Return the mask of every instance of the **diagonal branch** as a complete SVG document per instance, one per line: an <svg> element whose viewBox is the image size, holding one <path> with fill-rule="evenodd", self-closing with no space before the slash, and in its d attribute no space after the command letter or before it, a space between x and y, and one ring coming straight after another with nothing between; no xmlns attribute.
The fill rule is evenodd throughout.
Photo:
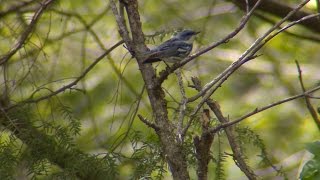
<svg viewBox="0 0 320 180"><path fill-rule="evenodd" d="M259 12L268 13L277 16L281 18L285 17L288 13L294 10L295 8L283 2L274 0L264 0L258 8ZM305 21L300 24L305 27L314 32L320 33L320 28L319 19L310 19L307 21ZM288 19L288 21L295 21L311 14L310 12L302 11L304 10L299 10ZM247 0L227 0L232 2L245 11L247 3L246 5ZM250 0L248 5L252 6L257 0Z"/></svg>
<svg viewBox="0 0 320 180"><path fill-rule="evenodd" d="M240 122L247 118L252 116L256 114L271 108L282 104L293 100L307 96L319 90L320 90L320 86L318 86L314 88L297 95L287 98L284 99L261 108L257 108L245 115L235 120L224 123L220 125L209 130L209 133L215 133L225 128Z"/></svg>
<svg viewBox="0 0 320 180"><path fill-rule="evenodd" d="M209 126L210 117L210 113L208 109L204 109L203 113L202 114L202 129L201 136L195 136L193 139L194 146L196 151L195 150L195 155L197 159L197 175L199 180L207 180L208 178L208 165L211 159L210 149L214 139L214 134L206 134L206 132Z"/></svg>
<svg viewBox="0 0 320 180"><path fill-rule="evenodd" d="M36 2L37 1L31 0L27 1L19 2L19 4L11 6L11 7L6 10L0 12L0 19L12 13L19 11L23 8L24 8L29 5Z"/></svg>
<svg viewBox="0 0 320 180"><path fill-rule="evenodd" d="M114 45L109 49L101 55L88 67L85 70L81 75L72 82L49 94L38 98L37 99L33 99L32 97L26 100L16 104L10 106L6 108L5 109L5 110L9 110L18 106L19 106L30 103L36 103L41 101L52 97L64 91L73 87L74 86L90 72L95 66L96 65L106 56L117 47L123 43L123 41L120 41Z"/></svg>
<svg viewBox="0 0 320 180"><path fill-rule="evenodd" d="M311 115L319 130L320 130L320 120L318 116L316 111L312 105L310 99L310 97L306 96L305 97L305 101L308 109ZM296 59L295 63L296 62L297 69L299 74L299 80L303 93L307 92L306 91L303 81L302 75L302 71L300 67L299 63Z"/></svg>
<svg viewBox="0 0 320 180"><path fill-rule="evenodd" d="M264 35L260 38L251 46L253 48L250 48L243 54L241 56L236 62L229 66L229 67L216 78L205 86L208 90L206 94L204 99L199 103L194 112L197 112L205 102L205 99L209 98L219 87L221 87L224 82L241 66L251 60L258 56L254 55L268 42L276 36L287 29L299 23L312 18L319 17L319 14L314 14L302 18L296 21L290 23L276 32L268 36ZM269 34L283 23L280 22L271 29L273 30L269 30L266 34L270 33ZM200 93L196 96L189 98L192 99L192 100L196 98ZM210 89L209 90L210 85L211 87L215 84L216 84L214 88ZM224 77L220 76L220 75L225 73ZM303 2L300 6L300 9L303 5ZM288 14L287 18L290 17ZM218 78L221 77L221 79Z"/></svg>
<svg viewBox="0 0 320 180"><path fill-rule="evenodd" d="M311 18L317 17L319 15L317 14L311 15L303 18L291 23L272 34L271 33L275 30L296 12L304 6L308 1L309 0L307 0L303 2L286 16L286 17L281 20L271 28L253 43L239 58L213 80L205 85L203 89L203 90L193 97L189 98L192 100L195 100L202 96L202 94L205 94L202 100L201 101L194 110L190 117L193 117L198 112L208 98L220 87L221 87L224 82L240 67L244 64L258 56L255 55L263 46L277 35L290 27L291 27L296 24ZM211 87L216 86L213 88Z"/></svg>
<svg viewBox="0 0 320 180"><path fill-rule="evenodd" d="M39 8L34 14L30 23L26 28L24 32L20 36L18 41L10 51L4 55L3 54L0 58L0 65L2 65L8 61L25 43L28 38L32 32L41 16L46 9L50 4L54 2L54 0L44 0L44 1L40 3L40 7Z"/></svg>
<svg viewBox="0 0 320 180"><path fill-rule="evenodd" d="M241 56L226 69L214 79L208 83L204 86L203 90L193 97L189 98L189 101L193 101L197 99L203 95L204 94L206 94L205 97L208 98L222 85L224 81L225 81L241 66L247 62L255 58L255 54L269 41L281 32L282 32L292 26L308 19L313 18L318 15L307 16L292 23L291 23L278 31L277 33L271 34L274 30L275 30L300 9L309 1L307 0L300 4L284 18L282 19L271 28L254 42ZM203 99L196 109L200 108L204 102L204 100ZM214 86L215 85L216 85L216 87L210 90L208 90Z"/></svg>
<svg viewBox="0 0 320 180"><path fill-rule="evenodd" d="M206 48L190 56L184 60L178 63L175 63L172 67L165 71L161 72L159 79L160 84L161 83L173 72L180 67L186 64L192 60L200 56L201 55L206 53L216 47L227 42L234 37L244 28L246 24L249 20L255 9L258 7L262 0L259 0L251 10L244 16L240 22L240 23L236 29L230 33L225 37L217 42L214 43L210 45ZM198 96L201 97L202 95Z"/></svg>

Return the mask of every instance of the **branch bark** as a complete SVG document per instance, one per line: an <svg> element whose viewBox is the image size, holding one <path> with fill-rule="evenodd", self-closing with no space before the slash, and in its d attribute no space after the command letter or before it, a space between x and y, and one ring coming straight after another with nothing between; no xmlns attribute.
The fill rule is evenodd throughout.
<svg viewBox="0 0 320 180"><path fill-rule="evenodd" d="M210 152L211 146L214 139L214 134L207 133L208 127L209 129L210 114L208 109L204 109L204 111L202 115L202 132L201 137L197 136L194 137L194 144L196 151L196 157L198 161L197 174L199 180L207 180L208 178L208 165L210 161L211 157Z"/></svg>

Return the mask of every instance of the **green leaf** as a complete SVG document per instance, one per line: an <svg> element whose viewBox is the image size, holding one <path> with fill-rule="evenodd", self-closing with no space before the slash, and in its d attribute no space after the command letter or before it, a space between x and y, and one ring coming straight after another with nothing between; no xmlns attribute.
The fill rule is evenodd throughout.
<svg viewBox="0 0 320 180"><path fill-rule="evenodd" d="M313 159L309 161L304 165L304 166L301 173L300 174L300 179L303 180L313 180L320 179L320 159Z"/></svg>
<svg viewBox="0 0 320 180"><path fill-rule="evenodd" d="M320 157L320 141L315 141L317 142L309 143L307 144L306 149L311 153L315 155L316 157Z"/></svg>

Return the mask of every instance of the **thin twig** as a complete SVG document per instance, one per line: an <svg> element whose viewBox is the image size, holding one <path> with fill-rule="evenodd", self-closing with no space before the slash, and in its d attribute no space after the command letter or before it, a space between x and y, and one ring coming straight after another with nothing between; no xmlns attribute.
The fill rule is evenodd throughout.
<svg viewBox="0 0 320 180"><path fill-rule="evenodd" d="M116 141L112 144L110 148L110 152L114 152L124 141L128 136L132 128L134 120L138 112L142 98L142 96L145 90L145 89L144 85L140 93L136 98L136 105L134 110L129 121L128 129L125 133L122 139L116 144L117 141ZM120 127L118 131L120 131L121 127ZM119 136L116 140L121 137Z"/></svg>
<svg viewBox="0 0 320 180"><path fill-rule="evenodd" d="M305 101L308 109L314 121L317 125L317 126L320 131L320 121L317 113L315 109L312 105L310 100L308 96L305 96ZM299 75L299 80L303 94L306 90L303 82L302 74L302 71L300 67L299 63L297 60L295 61Z"/></svg>
<svg viewBox="0 0 320 180"><path fill-rule="evenodd" d="M320 99L320 97L308 95L309 98L314 99Z"/></svg>

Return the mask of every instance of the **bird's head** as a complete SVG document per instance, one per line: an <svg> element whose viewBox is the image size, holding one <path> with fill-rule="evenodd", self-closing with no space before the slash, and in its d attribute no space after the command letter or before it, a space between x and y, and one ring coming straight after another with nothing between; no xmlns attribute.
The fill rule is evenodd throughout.
<svg viewBox="0 0 320 180"><path fill-rule="evenodd" d="M199 33L201 33L196 31L190 30L184 30L180 32L176 35L175 34L175 38L176 38L183 41L188 41L195 35Z"/></svg>

